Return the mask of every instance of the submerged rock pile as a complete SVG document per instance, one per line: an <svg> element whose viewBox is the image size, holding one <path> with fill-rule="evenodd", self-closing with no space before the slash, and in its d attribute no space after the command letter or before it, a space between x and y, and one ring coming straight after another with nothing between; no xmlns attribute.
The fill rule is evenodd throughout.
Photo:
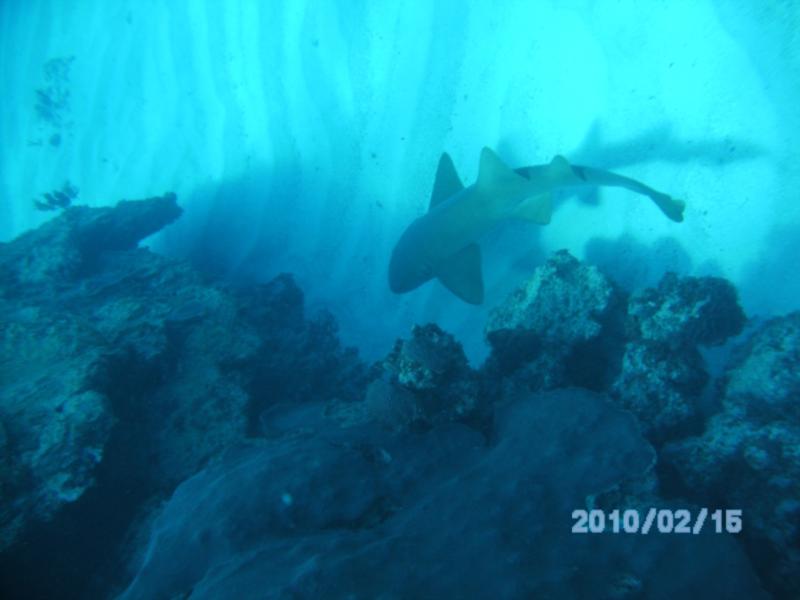
<svg viewBox="0 0 800 600"><path fill-rule="evenodd" d="M609 391L614 399L637 416L652 442L660 443L701 427L701 397L710 377L697 346L717 345L742 332L746 319L731 284L723 279L711 277L678 277L672 273L667 273L656 288L633 293L628 302L626 318L626 333L621 368Z"/></svg>
<svg viewBox="0 0 800 600"><path fill-rule="evenodd" d="M12 582L16 576L30 579L35 560L45 560L55 574L74 539L59 532L86 526L88 536L103 530L102 539L122 536L145 501L163 495L204 466L208 460L258 432L261 411L278 399L296 401L363 398L366 371L354 351L341 348L331 316L305 318L302 293L288 274L249 289L229 289L207 279L185 264L137 247L139 241L176 219L182 213L173 194L141 201L122 202L112 208L71 207L50 222L0 247L0 450L0 549L7 549L0 562L0 578ZM49 531L47 547L33 548L24 540L40 530ZM66 523L81 506L95 506L86 523ZM73 564L63 564L62 588L76 570ZM82 553L87 565L112 549L98 546L95 557ZM43 588L38 596L58 598L59 590Z"/></svg>
<svg viewBox="0 0 800 600"><path fill-rule="evenodd" d="M0 515L0 548L8 547L28 521L49 520L64 504L76 501L94 483L95 469L103 459L115 419L110 397L113 392L103 382L114 357L125 351L118 335L121 326L128 327L128 315L120 315L112 301L104 305L95 300L110 277L135 279L137 274L130 262L111 271L100 264L125 250L140 258L143 252L135 249L139 239L156 231L181 215L173 195L136 202L123 202L113 209L71 208L62 216L2 247L0 254L0 404L0 418L5 435L0 476L4 492ZM158 334L150 334L146 345L159 345ZM142 344L142 336L131 335L128 344ZM98 246L100 240L108 241L108 247ZM140 305L148 301L142 294Z"/></svg>
<svg viewBox="0 0 800 600"><path fill-rule="evenodd" d="M478 375L469 365L463 349L454 337L433 324L422 327L415 325L408 340L398 340L390 354L381 364L381 376L370 383L366 398L366 411L371 419L398 431L409 430L426 430L437 424L449 422L478 422L486 410L486 401Z"/></svg>
<svg viewBox="0 0 800 600"><path fill-rule="evenodd" d="M673 437L680 437L700 425L700 398L710 378L697 346L720 344L741 332L746 320L733 288L726 280L710 277L678 277L671 273L666 274L657 288L638 291L628 296L594 267L582 264L564 250L553 256L491 313L485 331L492 351L484 371L489 378L507 378L528 389L541 390L575 385L608 393L618 404L636 414L650 442L660 444Z"/></svg>
<svg viewBox="0 0 800 600"><path fill-rule="evenodd" d="M179 597L190 592L193 598L221 598L235 589L238 598L263 598L265 589L273 597L324 598L381 597L387 593L400 598L634 597L657 591L671 597L708 594L712 597L761 597L758 584L733 539L711 534L688 540L670 536L652 536L639 540L617 535L578 536L569 533L570 524L553 517L563 515L567 520L576 499L586 497L649 471L655 452L640 435L634 418L589 391L562 391L518 396L498 411L494 432L497 443L487 446L482 435L463 425L442 425L420 434L350 436L350 443L329 444L326 436L272 441L231 455L182 484L155 520L147 556L121 600Z"/></svg>
<svg viewBox="0 0 800 600"><path fill-rule="evenodd" d="M800 311L786 316L770 320L739 349L738 354L726 372L721 411L710 419L702 435L673 443L665 449L664 460L674 468L688 489L704 502L744 509L748 525L742 533L750 547L760 549L751 555L773 589L788 589L795 595L800 587L800 429Z"/></svg>
<svg viewBox="0 0 800 600"><path fill-rule="evenodd" d="M763 597L761 586L788 597L800 590L796 526L800 461L796 402L800 321L797 314L769 322L739 347L721 383L713 386L699 347L723 343L741 332L746 320L728 281L666 275L656 288L627 293L601 272L563 251L556 254L491 313L485 331L492 353L480 369L471 368L457 339L434 324L417 326L381 361L369 367L339 343L335 321L329 314L305 315L302 292L288 274L246 289L221 285L186 265L137 247L140 241L181 215L173 194L103 209L74 207L0 250L0 578L26 596L223 597L235 589L237 597L376 597L390 589L399 597L475 597L477 589L492 597ZM737 538L706 531L702 536L570 534L572 510L594 508L702 507L744 508L747 529ZM66 551L82 536L94 540L80 555ZM45 564L54 576L45 581L32 576Z"/></svg>
<svg viewBox="0 0 800 600"><path fill-rule="evenodd" d="M573 385L583 385L592 389L601 386L602 372L608 369L603 363L610 357L605 346L609 332L618 328L622 295L615 285L595 267L582 264L565 251L560 251L535 271L531 277L508 296L503 303L491 311L485 332L492 351L486 367L490 375L502 377L512 375L531 389L542 390Z"/></svg>

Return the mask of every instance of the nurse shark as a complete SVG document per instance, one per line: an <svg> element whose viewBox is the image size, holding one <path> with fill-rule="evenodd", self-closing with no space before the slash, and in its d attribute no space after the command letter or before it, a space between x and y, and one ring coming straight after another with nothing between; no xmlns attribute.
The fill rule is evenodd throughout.
<svg viewBox="0 0 800 600"><path fill-rule="evenodd" d="M464 187L448 154L443 152L439 162L428 212L411 223L400 237L392 253L388 276L390 289L397 294L409 292L435 278L460 299L472 304L482 304L484 295L479 239L506 220L520 219L543 225L550 222L553 203L552 194L555 190L567 188L607 186L624 188L649 197L668 218L676 222L682 222L685 203L653 189L635 180L604 170L570 164L563 156L557 156L548 164L511 169L489 148L484 147L481 153L478 178L475 184Z"/></svg>

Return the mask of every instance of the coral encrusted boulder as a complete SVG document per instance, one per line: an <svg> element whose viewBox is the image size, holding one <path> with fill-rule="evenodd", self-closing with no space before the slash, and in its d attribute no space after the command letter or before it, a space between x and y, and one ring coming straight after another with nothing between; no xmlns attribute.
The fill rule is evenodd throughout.
<svg viewBox="0 0 800 600"><path fill-rule="evenodd" d="M703 435L666 446L663 454L665 461L675 469L696 501L743 510L744 525L742 534L760 571L773 589L782 590L786 597L800 597L800 377L800 311L769 321L738 350L738 356L727 370L722 412L710 419Z"/></svg>
<svg viewBox="0 0 800 600"><path fill-rule="evenodd" d="M746 320L732 285L724 279L709 277L678 277L672 273L666 273L657 287L636 292L630 297L627 308L626 337L620 372L610 388L611 396L621 405L637 415L651 441L658 443L690 433L701 425L700 398L709 379L698 345L716 345L741 332Z"/></svg>
<svg viewBox="0 0 800 600"><path fill-rule="evenodd" d="M573 384L596 389L602 388L615 352L608 344L613 344L617 336L609 334L620 324L623 311L622 296L614 284L595 267L581 263L563 249L535 271L533 276L511 293L502 304L491 311L485 331L492 352L486 366L489 372L501 376L514 375L532 389L548 389Z"/></svg>
<svg viewBox="0 0 800 600"><path fill-rule="evenodd" d="M398 340L390 353L382 363L381 376L370 383L366 398L366 408L370 417L394 429L427 428L438 423L479 419L485 407L477 374L470 367L462 347L453 336L433 324L423 326L414 326L409 339Z"/></svg>
<svg viewBox="0 0 800 600"><path fill-rule="evenodd" d="M77 501L95 482L95 468L103 459L115 419L111 405L107 374L113 359L142 341L149 348L164 343L164 337L157 340L122 336L102 327L112 309L103 310L96 298L120 282L113 277L101 276L99 264L123 252L133 252L140 239L155 232L178 217L181 212L172 194L136 202L123 202L112 208L69 207L62 215L0 247L0 428L3 432L0 471L0 550L12 543L26 523L49 521L63 505ZM130 328L128 312L118 321Z"/></svg>

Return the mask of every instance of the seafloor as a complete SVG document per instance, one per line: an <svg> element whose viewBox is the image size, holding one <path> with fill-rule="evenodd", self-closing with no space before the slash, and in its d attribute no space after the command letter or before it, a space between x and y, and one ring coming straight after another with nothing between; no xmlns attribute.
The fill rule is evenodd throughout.
<svg viewBox="0 0 800 600"><path fill-rule="evenodd" d="M800 597L800 312L762 322L746 318L729 281L666 274L657 288L626 292L604 273L562 251L552 256L481 323L492 353L480 369L471 368L457 339L433 324L417 325L383 360L369 366L339 342L335 320L328 314L306 315L301 291L288 273L262 285L232 287L179 262L138 247L140 241L181 216L174 194L102 208L72 207L41 227L0 246L0 575L6 598L501 598L719 598ZM650 508L743 509L743 530L735 535L715 533L710 524L699 534L572 534L573 509L637 509L643 514Z"/></svg>

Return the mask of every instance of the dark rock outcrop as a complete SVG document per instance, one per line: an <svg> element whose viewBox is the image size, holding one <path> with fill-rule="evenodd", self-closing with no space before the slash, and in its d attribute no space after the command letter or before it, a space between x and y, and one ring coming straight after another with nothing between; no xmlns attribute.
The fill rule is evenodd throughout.
<svg viewBox="0 0 800 600"><path fill-rule="evenodd" d="M115 419L106 392L97 385L97 376L103 370L105 353L97 333L81 318L68 314L55 314L38 306L12 307L5 301L0 301L0 398L0 427L3 431L2 462L0 469L0 550L8 548L28 521L50 519L64 504L76 501L94 482L95 468L101 460Z"/></svg>
<svg viewBox="0 0 800 600"><path fill-rule="evenodd" d="M122 203L108 208L71 207L43 226L0 247L0 487L0 550L0 578L36 581L41 597L55 597L59 592L46 586L51 579L77 590L87 583L70 579L89 575L121 537L141 507L164 494L227 449L262 431L262 415L275 402L353 401L363 398L366 370L354 351L341 348L333 319L328 314L306 319L302 293L288 274L255 288L236 289L212 282L185 263L136 247L139 241L174 220L181 212L172 193L163 197ZM65 549L75 545L81 527L103 533L92 557L85 552L83 569L77 569ZM35 562L29 552L37 552L56 576L47 580L33 578L28 570ZM47 535L47 547L28 542L25 535Z"/></svg>
<svg viewBox="0 0 800 600"><path fill-rule="evenodd" d="M158 231L178 218L182 212L173 193L137 201L123 201L113 207L95 208L75 206L69 208L56 218L4 245L0 254L0 292L6 297L22 297L29 301L32 295L57 294L76 284L76 279L88 276L101 267L97 261L112 252L133 249L144 238Z"/></svg>
<svg viewBox="0 0 800 600"><path fill-rule="evenodd" d="M164 347L165 341L157 336L127 336L126 332L146 331L148 323L135 322L142 314L123 302L95 303L97 279L85 276L87 263L99 264L113 251L134 248L140 238L160 229L181 214L173 194L98 210L73 206L56 219L0 248L0 381L0 419L4 433L5 460L2 475L3 495L0 504L0 549L9 546L28 522L50 520L63 505L76 501L94 484L95 469L101 461L116 418L111 399L113 392L105 381L109 366L125 344ZM139 274L125 261L123 277L133 278Z"/></svg>
<svg viewBox="0 0 800 600"><path fill-rule="evenodd" d="M703 436L673 442L703 427L697 405L709 379L698 346L718 344L741 331L745 319L732 287L721 279L666 276L658 287L628 296L601 273L560 251L492 313L485 331L492 353L480 371L471 368L458 341L435 325L416 326L382 361L368 370L354 351L342 347L331 314L306 315L302 292L288 273L262 284L236 288L212 281L183 262L155 255L137 244L181 214L173 195L99 209L72 206L44 226L0 247L0 579L18 595L107 597L111 587L124 588L118 569L132 547L141 552L124 597L219 597L235 590L237 597L377 597L391 589L401 597L468 597L483 589L498 597L759 597L762 592L732 538L709 532L701 536L571 535L569 515L575 508L742 507L746 515L745 542L754 562L776 591L798 591L798 424L800 314L771 322L746 344L726 373L722 411L711 419ZM140 525L156 515L150 541ZM672 500L660 497L666 480ZM51 577L36 578L45 564Z"/></svg>
<svg viewBox="0 0 800 600"><path fill-rule="evenodd" d="M618 327L623 308L621 294L614 284L595 267L580 263L566 251L559 251L544 265L536 269L532 277L509 295L501 305L491 311L485 331L492 352L487 364L488 374L492 377L512 375L532 390L551 389L571 384L597 389L602 388L615 352L607 343L616 341L611 333Z"/></svg>
<svg viewBox="0 0 800 600"><path fill-rule="evenodd" d="M664 460L674 468L686 487L696 499L718 507L743 509L745 523L742 533L756 563L773 588L780 590L788 597L800 597L800 442L800 427L798 403L800 396L800 311L769 321L739 349L737 358L727 371L722 412L710 419L703 435L672 444L663 453Z"/></svg>
<svg viewBox="0 0 800 600"><path fill-rule="evenodd" d="M461 425L440 425L423 434L349 436L351 444L323 442L343 435L332 430L317 438L289 438L234 453L181 485L156 519L140 568L121 600L166 597L220 598L235 590L238 598L291 597L353 598L382 596L456 598L607 597L762 597L758 583L732 539L714 534L695 537L595 535L570 534L570 514L578 500L648 473L655 457L651 447L642 439L633 418L592 393L575 390L517 397L499 411L491 447L485 447L482 436Z"/></svg>
<svg viewBox="0 0 800 600"><path fill-rule="evenodd" d="M736 291L728 281L717 277L679 277L674 273L668 273L663 276L657 288L649 288L633 294L628 304L629 325L633 331L631 336L643 342L661 344L677 351L702 345L706 346L720 344L742 332L747 319L739 304Z"/></svg>
<svg viewBox="0 0 800 600"><path fill-rule="evenodd" d="M355 349L342 347L338 337L338 326L332 315L325 311L309 316L305 315L303 294L291 276L283 273L267 284L237 292L240 319L257 332L259 339L257 356L245 363L230 364L230 371L246 374L249 379L248 431L249 435L259 435L270 426L268 411L273 404L292 405L320 402L348 404L363 399L368 374Z"/></svg>
<svg viewBox="0 0 800 600"><path fill-rule="evenodd" d="M582 264L565 251L557 253L490 314L485 333L493 350L483 371L488 380L510 378L514 385L536 390L576 385L610 393L617 403L637 415L649 439L657 444L696 432L701 426L700 398L710 378L697 346L719 344L742 331L745 319L734 289L727 281L717 278L679 278L673 274L666 274L657 288L638 291L627 297L607 278L594 267Z"/></svg>
<svg viewBox="0 0 800 600"><path fill-rule="evenodd" d="M678 355L656 344L629 342L625 344L620 371L610 388L610 394L618 404L634 413L651 441L661 443L671 437L686 435L700 426L700 398L709 378L704 366L703 360L696 348L686 348Z"/></svg>
<svg viewBox="0 0 800 600"><path fill-rule="evenodd" d="M638 417L650 439L657 443L691 434L701 427L701 395L710 378L697 346L718 344L741 332L746 319L738 302L735 289L726 280L710 277L680 277L668 272L656 288L639 291L631 295L627 307L626 339L620 372L610 387L610 394L620 405L630 410Z"/></svg>
<svg viewBox="0 0 800 600"><path fill-rule="evenodd" d="M365 409L370 417L394 430L428 429L434 425L449 422L477 422L486 416L487 408L477 375L470 367L462 347L450 334L443 331L436 325L431 324L424 326L414 326L409 339L398 340L391 352L382 363L381 376L371 382L367 392Z"/></svg>

